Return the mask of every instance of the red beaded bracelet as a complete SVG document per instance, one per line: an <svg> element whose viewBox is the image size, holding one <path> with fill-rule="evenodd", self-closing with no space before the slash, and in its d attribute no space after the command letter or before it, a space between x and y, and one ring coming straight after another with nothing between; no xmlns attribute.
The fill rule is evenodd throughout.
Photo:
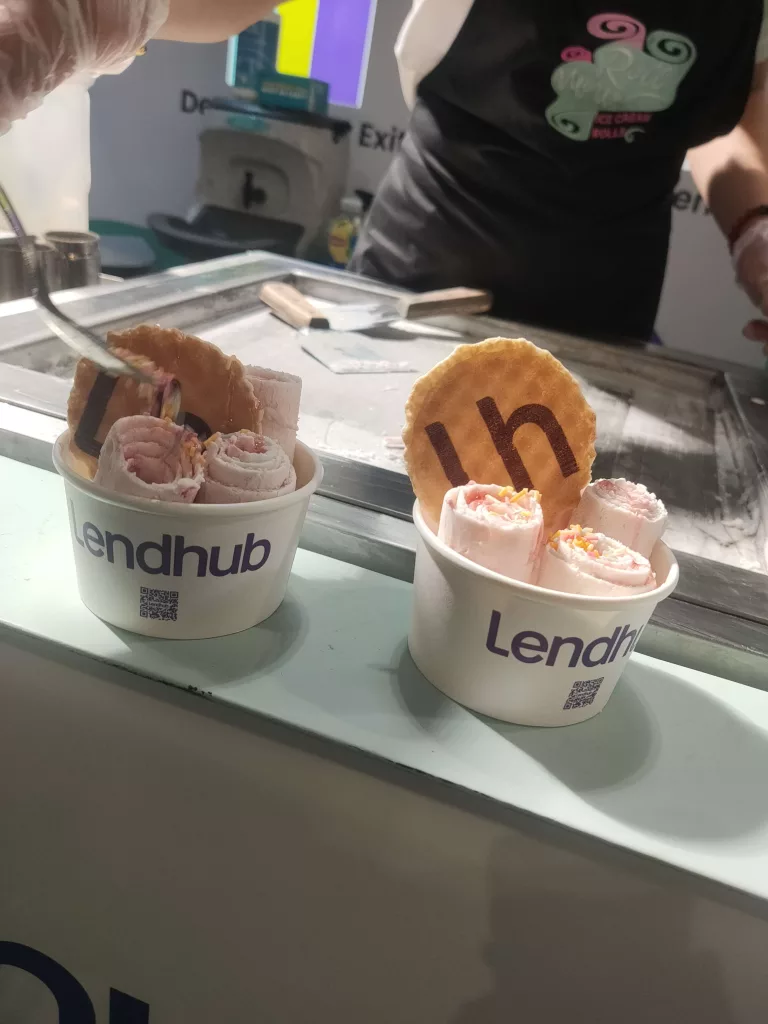
<svg viewBox="0 0 768 1024"><path fill-rule="evenodd" d="M731 230L728 235L728 243L731 253L735 245L747 226L754 220L760 217L768 216L768 204L763 204L752 208L744 213L737 221Z"/></svg>

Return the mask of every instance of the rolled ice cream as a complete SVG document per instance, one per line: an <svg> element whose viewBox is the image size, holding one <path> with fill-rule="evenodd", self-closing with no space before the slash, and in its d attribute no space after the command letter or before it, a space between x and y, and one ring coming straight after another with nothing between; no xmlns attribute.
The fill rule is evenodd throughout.
<svg viewBox="0 0 768 1024"><path fill-rule="evenodd" d="M104 488L123 495L170 502L192 503L203 485L203 462L200 442L194 432L165 419L141 415L122 417L110 427L100 452L94 482Z"/></svg>
<svg viewBox="0 0 768 1024"><path fill-rule="evenodd" d="M603 534L576 525L555 533L545 545L541 560L538 585L547 589L574 594L603 597L628 596L645 593L656 588L656 579L648 559L620 542Z"/></svg>
<svg viewBox="0 0 768 1024"><path fill-rule="evenodd" d="M296 489L296 474L290 458L274 439L246 430L214 435L204 443L204 482L197 500L201 503L234 503L264 500L288 493Z"/></svg>
<svg viewBox="0 0 768 1024"><path fill-rule="evenodd" d="M478 564L507 577L524 582L531 582L535 570L537 555L543 531L543 515L537 491L526 489L519 491L509 487L471 483L449 490L444 497L437 536L456 552Z"/></svg>
<svg viewBox="0 0 768 1024"><path fill-rule="evenodd" d="M661 537L666 526L667 513L664 505L646 486L621 479L600 479L588 485L572 518L574 522L586 524L594 530L613 538L649 558L656 543Z"/></svg>

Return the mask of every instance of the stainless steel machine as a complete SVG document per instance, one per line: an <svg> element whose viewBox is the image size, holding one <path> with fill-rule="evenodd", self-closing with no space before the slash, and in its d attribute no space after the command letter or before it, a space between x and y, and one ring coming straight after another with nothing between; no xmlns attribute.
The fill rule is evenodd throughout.
<svg viewBox="0 0 768 1024"><path fill-rule="evenodd" d="M269 313L257 296L264 281L289 281L322 306L397 294L394 290L295 260L262 253L248 253L172 270L160 275L74 293L65 308L80 321L103 331L149 321L178 327L212 341L244 361L300 373L304 381L300 435L322 454L327 476L313 503L302 543L321 552L406 580L411 577L415 542L411 513L413 497L402 459L400 436L405 399L415 378L461 343L498 335L525 336L554 353L578 376L598 418L598 455L594 474L640 479L661 496L670 510L669 540L681 563L681 583L674 597L660 606L640 649L669 661L716 672L727 664L729 677L768 689L768 386L761 373L672 353L623 350L489 318L447 318L379 329L353 339L356 348L398 366L396 373L338 374L304 350L296 333ZM74 362L70 353L48 334L29 300L0 305L0 453L49 468L51 442L62 425Z"/></svg>

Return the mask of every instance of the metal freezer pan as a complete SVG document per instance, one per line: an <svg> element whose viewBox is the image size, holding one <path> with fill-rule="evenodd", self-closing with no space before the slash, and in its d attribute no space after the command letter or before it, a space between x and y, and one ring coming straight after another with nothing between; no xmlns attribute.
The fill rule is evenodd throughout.
<svg viewBox="0 0 768 1024"><path fill-rule="evenodd" d="M597 475L641 479L664 499L670 511L669 540L681 558L682 582L676 597L678 629L711 637L715 621L724 643L741 643L768 657L768 407L764 379L744 369L615 348L487 318L451 318L379 329L360 337L361 345L410 364L412 372L337 376L303 350L295 332L270 315L257 298L265 280L288 280L318 303L359 302L398 292L377 284L293 260L253 253L186 267L133 282L74 294L67 304L71 314L104 331L148 320L182 328L212 341L244 361L300 373L304 381L301 433L304 440L322 453L327 471L322 494L355 509L336 511L340 534L356 533L354 521L378 524L368 542L372 561L383 558L393 572L408 575L414 537L394 543L382 517L409 522L413 498L399 445L404 402L416 374L426 370L460 343L498 335L525 336L553 352L577 375L598 416ZM0 401L62 416L74 360L47 332L27 299L0 307ZM329 543L333 515L325 514L323 535Z"/></svg>

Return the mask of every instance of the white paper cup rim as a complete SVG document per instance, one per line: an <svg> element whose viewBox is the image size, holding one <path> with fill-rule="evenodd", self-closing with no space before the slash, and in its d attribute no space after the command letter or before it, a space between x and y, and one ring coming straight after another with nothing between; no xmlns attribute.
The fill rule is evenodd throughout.
<svg viewBox="0 0 768 1024"><path fill-rule="evenodd" d="M289 506L307 499L315 492L323 478L323 468L319 458L314 451L300 441L296 441L296 449L304 454L311 460L313 468L312 476L308 482L290 493L257 501L237 503L209 503L201 504L164 501L116 494L84 478L69 465L67 455L70 431L66 430L57 439L53 448L53 460L56 470L71 486L100 501L120 507L159 516L196 519L235 518L268 512Z"/></svg>
<svg viewBox="0 0 768 1024"><path fill-rule="evenodd" d="M658 542L669 562L668 577L653 590L633 595L609 597L570 594L511 579L476 563L456 552L441 541L424 520L417 500L414 505L413 518L417 530L427 546L462 570L476 576L482 577L495 584L509 589L528 600L543 604L595 610L626 607L649 602L658 603L670 595L676 587L679 579L679 566L671 549L662 542Z"/></svg>

